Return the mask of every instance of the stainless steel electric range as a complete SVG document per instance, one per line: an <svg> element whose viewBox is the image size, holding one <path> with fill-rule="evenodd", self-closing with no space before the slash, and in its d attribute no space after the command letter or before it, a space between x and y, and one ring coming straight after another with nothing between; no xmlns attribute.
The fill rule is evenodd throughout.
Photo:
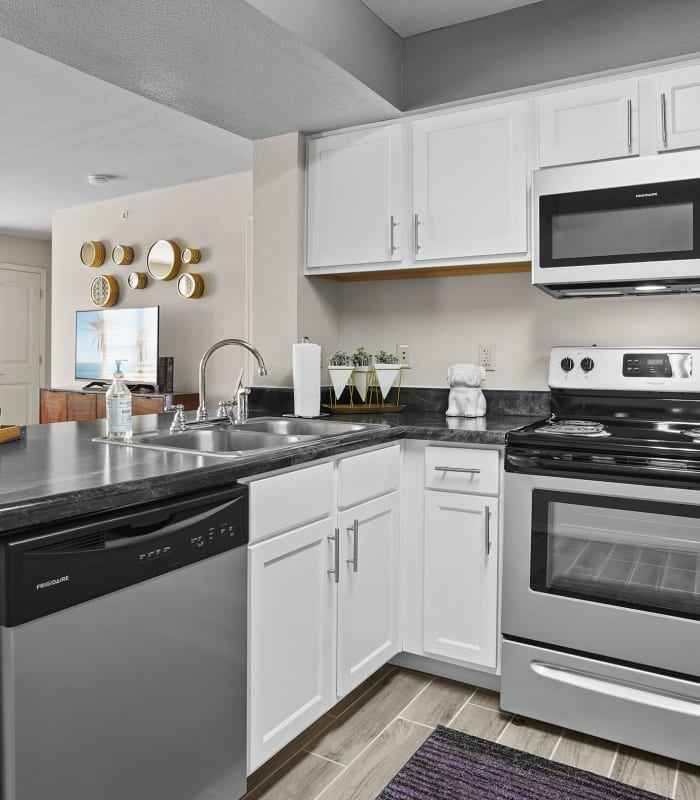
<svg viewBox="0 0 700 800"><path fill-rule="evenodd" d="M552 417L507 435L505 492L502 707L508 710L700 765L700 348L628 348L560 347L551 351L549 377L552 399Z"/></svg>

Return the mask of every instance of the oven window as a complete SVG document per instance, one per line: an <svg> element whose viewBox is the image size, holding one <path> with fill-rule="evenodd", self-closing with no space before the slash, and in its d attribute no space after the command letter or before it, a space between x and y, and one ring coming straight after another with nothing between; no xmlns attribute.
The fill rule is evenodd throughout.
<svg viewBox="0 0 700 800"><path fill-rule="evenodd" d="M533 495L531 566L531 586L533 590L696 619L700 619L700 507L668 504L624 498L605 498L534 490Z"/></svg>

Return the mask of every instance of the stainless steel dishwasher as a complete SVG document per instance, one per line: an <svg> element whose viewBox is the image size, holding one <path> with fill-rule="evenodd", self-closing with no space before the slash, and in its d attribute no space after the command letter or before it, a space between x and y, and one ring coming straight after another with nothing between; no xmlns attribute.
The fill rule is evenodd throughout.
<svg viewBox="0 0 700 800"><path fill-rule="evenodd" d="M234 487L93 517L76 524L40 529L0 542L0 675L2 800L235 800L245 793L246 679L247 488Z"/></svg>

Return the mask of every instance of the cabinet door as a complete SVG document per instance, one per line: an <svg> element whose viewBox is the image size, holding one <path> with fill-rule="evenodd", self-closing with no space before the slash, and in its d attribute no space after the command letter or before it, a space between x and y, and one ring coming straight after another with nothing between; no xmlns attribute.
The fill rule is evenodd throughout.
<svg viewBox="0 0 700 800"><path fill-rule="evenodd" d="M340 513L338 519L341 548L338 612L338 695L343 696L362 682L400 650L399 631L399 560L398 493L393 493Z"/></svg>
<svg viewBox="0 0 700 800"><path fill-rule="evenodd" d="M136 395L132 395L132 415L156 414L163 412L163 397L148 397Z"/></svg>
<svg viewBox="0 0 700 800"><path fill-rule="evenodd" d="M414 255L416 260L468 257L497 254L524 253L527 249L527 183L525 102L499 104L486 108L429 118L413 123L414 147Z"/></svg>
<svg viewBox="0 0 700 800"><path fill-rule="evenodd" d="M658 135L658 152L683 148L700 147L700 67L693 67L661 74L657 81L658 97L657 125Z"/></svg>
<svg viewBox="0 0 700 800"><path fill-rule="evenodd" d="M402 125L396 124L370 130L330 136L310 141L308 147L308 264L310 268L340 265L393 262L402 259L399 244L401 233L402 173Z"/></svg>
<svg viewBox="0 0 700 800"><path fill-rule="evenodd" d="M433 654L477 665L495 667L497 650L498 564L498 508L496 499L485 497L434 491L426 491L426 506L424 554L424 624L423 643L426 654Z"/></svg>
<svg viewBox="0 0 700 800"><path fill-rule="evenodd" d="M97 418L96 413L97 406L96 395L94 394L78 392L67 392L67 418L69 421L92 420Z"/></svg>
<svg viewBox="0 0 700 800"><path fill-rule="evenodd" d="M40 391L40 423L46 423L63 422L67 421L67 392L42 389Z"/></svg>
<svg viewBox="0 0 700 800"><path fill-rule="evenodd" d="M637 80L629 80L553 93L537 100L539 135L540 167L624 157L639 154L639 93Z"/></svg>
<svg viewBox="0 0 700 800"><path fill-rule="evenodd" d="M335 654L337 591L333 576L327 572L333 567L333 519L326 519L249 547L249 568L250 596L249 610L248 733L249 772L255 769L327 711L336 702L335 679Z"/></svg>

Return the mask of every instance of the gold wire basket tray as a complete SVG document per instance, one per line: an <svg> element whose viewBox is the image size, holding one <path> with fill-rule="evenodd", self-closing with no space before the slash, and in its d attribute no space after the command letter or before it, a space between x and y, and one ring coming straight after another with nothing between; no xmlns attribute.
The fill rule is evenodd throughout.
<svg viewBox="0 0 700 800"><path fill-rule="evenodd" d="M328 367L331 379L329 388L330 392L330 401L322 406L334 414L381 413L402 411L406 406L400 404L400 392L403 372L408 366L393 364L379 364L365 367ZM340 402L347 393L347 403Z"/></svg>

